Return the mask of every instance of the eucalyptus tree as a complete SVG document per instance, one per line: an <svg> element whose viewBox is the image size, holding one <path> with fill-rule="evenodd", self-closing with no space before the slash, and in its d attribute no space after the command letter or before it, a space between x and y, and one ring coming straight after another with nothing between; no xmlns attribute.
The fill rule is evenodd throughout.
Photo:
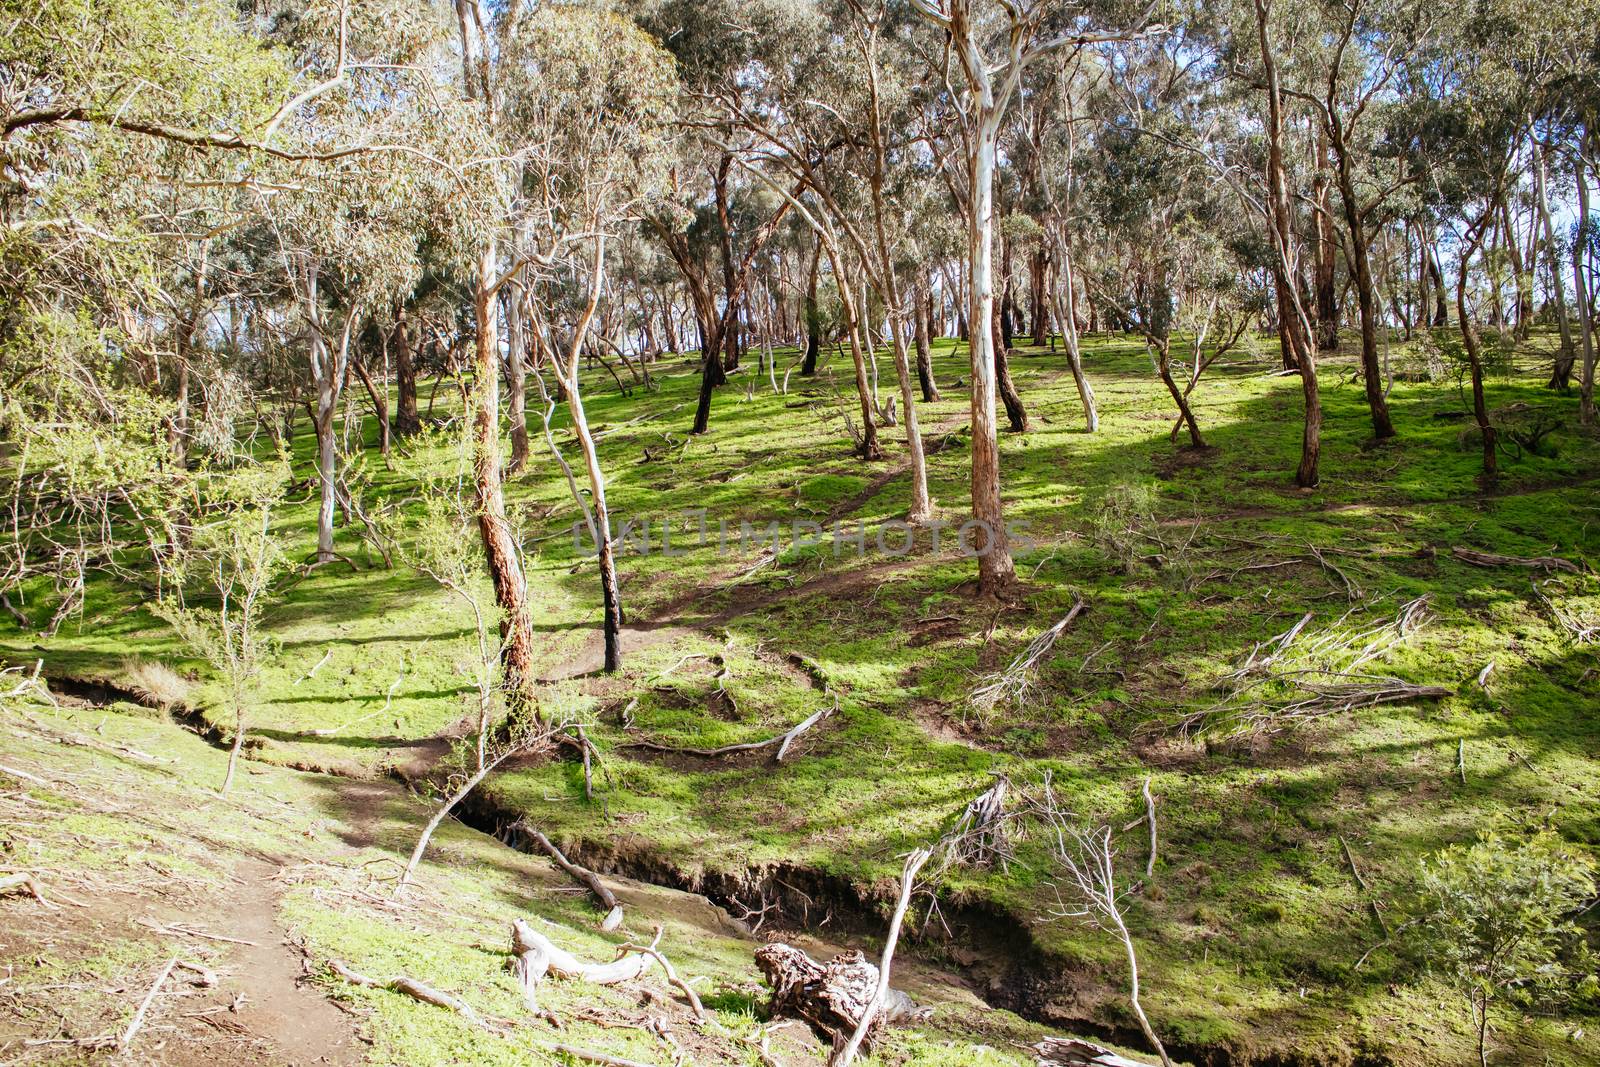
<svg viewBox="0 0 1600 1067"><path fill-rule="evenodd" d="M604 476L582 399L579 358L592 337L597 308L607 293L607 248L619 242L618 227L639 222L665 188L669 155L669 118L677 87L670 57L648 34L615 13L542 7L512 24L502 38L503 119L530 145L523 157L522 196L530 203L523 240L558 252L544 269L577 297L572 308L534 306L534 324L550 337L549 366L562 385L592 491L588 504L575 492L598 556L604 615L605 670L621 669L620 632L622 613ZM570 329L555 330L556 313L570 312Z"/></svg>
<svg viewBox="0 0 1600 1067"><path fill-rule="evenodd" d="M641 26L659 39L677 60L683 88L679 119L683 136L671 179L672 198L648 222L682 273L701 338L701 381L691 433L707 432L713 391L726 381L726 371L738 362L740 310L763 249L777 236L793 205L741 171L731 141L736 112L764 97L764 71L783 67L792 52L815 52L825 23L811 0L637 0L628 6Z"/></svg>
<svg viewBox="0 0 1600 1067"><path fill-rule="evenodd" d="M1278 95L1291 97L1305 105L1316 118L1331 150L1334 179L1360 319L1362 377L1375 435L1379 441L1396 436L1388 408L1379 354L1379 333L1382 315L1372 261L1372 247L1376 231L1386 223L1394 195L1419 179L1418 172L1386 144L1383 135L1387 114L1399 104L1399 80L1409 65L1427 50L1450 15L1448 10L1425 0L1314 0L1297 11L1325 47L1297 49L1292 64L1274 63Z"/></svg>
<svg viewBox="0 0 1600 1067"><path fill-rule="evenodd" d="M1083 7L1040 2L987 4L970 0L912 0L919 15L948 36L947 50L960 72L964 91L950 102L958 110L967 181L966 195L968 312L970 335L972 456L971 483L973 518L982 524L988 541L979 551L979 588L984 594L999 594L1014 581L1015 570L1006 536L1000 490L995 394L996 386L995 353L989 324L994 314L993 250L995 235L994 183L1001 126L1028 65L1061 47L1124 39L1136 30L1101 30Z"/></svg>

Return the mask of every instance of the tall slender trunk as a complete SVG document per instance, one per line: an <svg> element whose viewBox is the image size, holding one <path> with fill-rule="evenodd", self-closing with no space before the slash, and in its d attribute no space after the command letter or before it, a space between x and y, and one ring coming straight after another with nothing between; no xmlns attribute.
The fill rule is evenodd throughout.
<svg viewBox="0 0 1600 1067"><path fill-rule="evenodd" d="M1273 264L1279 316L1287 359L1291 352L1301 375L1304 412L1301 457L1294 480L1303 489L1318 485L1322 411L1310 325L1304 308L1297 300L1287 281L1291 265L1292 213L1283 158L1284 123L1280 83L1269 26L1271 0L1254 0L1259 46L1265 72L1268 101L1268 223L1274 251Z"/></svg>
<svg viewBox="0 0 1600 1067"><path fill-rule="evenodd" d="M1349 235L1360 318L1362 350L1361 357L1365 391L1376 438L1381 441L1395 437L1395 431L1384 394L1378 348L1378 310L1369 255L1369 242L1354 183L1353 162L1341 133L1335 125L1332 146L1337 157L1339 186Z"/></svg>
<svg viewBox="0 0 1600 1067"><path fill-rule="evenodd" d="M1587 426L1593 426L1596 421L1594 397L1594 385L1596 358L1592 297L1586 271L1586 241L1574 241L1571 254L1576 300L1579 310L1583 360L1580 378L1580 421ZM1579 210L1578 231L1582 236L1590 233L1590 207L1585 158L1580 154L1576 168Z"/></svg>
<svg viewBox="0 0 1600 1067"><path fill-rule="evenodd" d="M397 402L395 416L395 434L404 437L417 434L422 427L417 404L416 372L404 309L402 305L397 311L393 334L393 340L396 359Z"/></svg>
<svg viewBox="0 0 1600 1067"><path fill-rule="evenodd" d="M846 317L845 332L849 339L862 421L856 451L863 460L877 460L883 456L878 442L874 405L865 357L860 343L861 329L857 317L855 297L844 269L843 257L830 241L827 251L841 299L841 304Z"/></svg>
<svg viewBox="0 0 1600 1067"><path fill-rule="evenodd" d="M511 456L506 471L508 475L518 473L527 462L529 451L526 406L527 378L527 344L523 302L525 298L525 288L519 280L508 284L505 305L505 313L508 337L505 359L508 387L508 419L510 423Z"/></svg>
<svg viewBox="0 0 1600 1067"><path fill-rule="evenodd" d="M1481 437L1485 478L1492 479L1497 475L1496 429L1490 421L1485 400L1481 351L1476 326L1469 315L1466 302L1467 284L1471 261L1481 242L1482 230L1490 224L1485 216L1471 229L1460 253L1456 285L1456 303L1459 329L1468 358L1472 388L1474 413Z"/></svg>
<svg viewBox="0 0 1600 1067"><path fill-rule="evenodd" d="M1049 311L1046 295L1046 280L1049 268L1049 257L1042 245L1030 257L1031 306L1033 343L1035 347L1045 347L1050 344Z"/></svg>
<svg viewBox="0 0 1600 1067"><path fill-rule="evenodd" d="M1316 335L1319 348L1325 351L1337 350L1338 344L1338 322L1339 316L1336 281L1336 254L1338 241L1331 212L1331 181L1327 173L1329 165L1328 145L1326 131L1317 123L1315 147L1317 173L1313 188L1316 227L1315 270Z"/></svg>
<svg viewBox="0 0 1600 1067"><path fill-rule="evenodd" d="M1536 142L1533 148L1536 207L1540 215L1545 238L1546 260L1553 290L1560 336L1560 348L1555 358L1549 387L1563 391L1570 389L1571 376L1577 354L1568 317L1565 290L1547 191L1548 150Z"/></svg>
<svg viewBox="0 0 1600 1067"><path fill-rule="evenodd" d="M930 339L932 311L931 295L925 287L917 292L914 315L915 325L916 366L923 403L937 402L940 398L932 368Z"/></svg>
<svg viewBox="0 0 1600 1067"><path fill-rule="evenodd" d="M996 430L996 365L991 324L994 312L993 248L995 226L993 188L1001 113L986 90L983 105L970 161L968 211L968 240L969 294L967 318L970 329L971 413L972 442L971 483L973 519L982 524L988 543L979 556L979 591L990 595L1001 592L1015 581L1015 572L1007 541L1000 494L998 440Z"/></svg>
<svg viewBox="0 0 1600 1067"><path fill-rule="evenodd" d="M1092 387L1082 367L1080 342L1076 321L1076 294L1070 243L1065 235L1059 232L1056 236L1057 266L1060 282L1056 289L1056 318L1060 324L1069 365L1084 410L1087 432L1094 433L1098 428L1098 415L1096 401Z"/></svg>
<svg viewBox="0 0 1600 1067"><path fill-rule="evenodd" d="M818 289L821 259L823 250L820 237L812 259L804 301L804 313L806 340L806 348L800 371L802 377L815 375L820 352L822 327L818 299Z"/></svg>
<svg viewBox="0 0 1600 1067"><path fill-rule="evenodd" d="M536 713L532 617L519 551L508 521L504 498L499 437L499 359L494 284L497 261L496 243L491 238L481 247L477 261L474 294L475 337L474 358L477 394L473 417L474 451L474 487L482 542L502 619L502 659L507 685L517 713Z"/></svg>

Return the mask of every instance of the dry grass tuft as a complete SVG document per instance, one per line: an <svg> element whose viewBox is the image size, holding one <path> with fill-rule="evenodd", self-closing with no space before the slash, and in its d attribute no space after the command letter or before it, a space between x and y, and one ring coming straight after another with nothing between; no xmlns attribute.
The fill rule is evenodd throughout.
<svg viewBox="0 0 1600 1067"><path fill-rule="evenodd" d="M130 689L145 702L166 712L190 707L191 683L167 665L158 661L135 658L130 658L123 663L123 675Z"/></svg>

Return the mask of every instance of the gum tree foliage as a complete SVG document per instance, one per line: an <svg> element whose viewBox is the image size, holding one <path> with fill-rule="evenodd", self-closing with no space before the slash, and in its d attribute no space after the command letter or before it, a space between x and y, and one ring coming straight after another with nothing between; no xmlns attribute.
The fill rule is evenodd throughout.
<svg viewBox="0 0 1600 1067"><path fill-rule="evenodd" d="M1451 986L1469 1003L1480 1062L1487 1064L1491 1009L1504 1000L1528 1006L1572 996L1583 987L1594 993L1593 957L1589 955L1579 914L1595 902L1597 890L1593 860L1546 831L1521 840L1488 833L1470 846L1451 846L1423 862L1409 931L1410 947L1424 969Z"/></svg>

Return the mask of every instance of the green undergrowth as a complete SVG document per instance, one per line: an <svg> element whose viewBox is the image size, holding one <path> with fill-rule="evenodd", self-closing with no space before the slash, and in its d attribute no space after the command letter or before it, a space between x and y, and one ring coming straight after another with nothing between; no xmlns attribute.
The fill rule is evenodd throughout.
<svg viewBox="0 0 1600 1067"><path fill-rule="evenodd" d="M1126 337L1087 338L1084 359L1100 402L1101 432L1089 435L1061 352L1026 348L1010 364L1033 426L999 441L1007 516L1027 525L1013 602L976 601L973 563L954 546L968 494L964 346L935 344L940 402L919 407L938 517L949 525L938 553L922 531L908 556L886 552L909 497L901 429L883 428L884 461L854 458L842 413L855 412L849 367L836 362L778 397L746 366L715 396L709 435L686 435L697 378L691 361L658 364L651 391L590 378L589 419L599 432L613 516L647 520L651 552L621 554L622 598L632 621L682 628L629 634L624 673L552 684L550 705L584 720L603 755L591 805L575 763L523 764L485 787L500 808L527 816L560 840L649 855L686 873L798 864L838 875L880 896L906 850L930 839L998 772L1031 784L1047 773L1078 819L1124 827L1142 814L1145 777L1159 800L1160 849L1154 875L1130 906L1152 1020L1175 1044L1227 1050L1239 1061L1458 1063L1471 1054L1464 1009L1410 972L1380 940L1371 905L1397 914L1421 857L1484 830L1553 827L1570 841L1600 846L1597 646L1576 642L1557 616L1600 623L1596 578L1471 565L1451 555L1457 546L1516 556L1559 555L1586 567L1600 556L1600 461L1576 422L1575 400L1543 388L1553 338L1538 334L1488 380L1489 402L1511 419L1546 411L1563 422L1535 454L1503 457L1500 480L1487 487L1457 380L1396 380L1389 398L1399 438L1377 445L1349 351L1321 360L1325 418L1320 487L1297 491L1290 482L1300 443L1298 382L1276 373L1269 342L1211 369L1192 394L1207 450L1171 443L1172 410L1141 345ZM364 553L353 529L340 530L340 548L364 567L323 566L285 589L268 617L280 645L253 714L258 759L365 774L402 764L469 710L468 617L433 587ZM1424 619L1366 669L1450 693L1322 716L1295 729L1252 731L1218 686L1259 645L1310 615L1301 643L1379 628L1421 596ZM578 516L556 464L539 448L507 491L523 536L544 673L558 676L599 627L599 584L569 532ZM1097 1026L1128 1026L1118 949L1095 929L1052 917L1054 872L1042 841L1019 841L1016 865L953 874L950 891L1003 906L1074 976L1077 993L1031 1011ZM53 640L7 631L5 652L62 673L115 678L129 652L194 669L130 588L101 581ZM1503 1043L1542 1063L1593 1063L1598 1020L1556 1014L1496 1019ZM1045 657L1021 700L979 708L969 695L1082 598L1087 608ZM697 749L763 740L838 699L838 707L779 766L764 758L702 759L627 747L635 739ZM865 547L793 544L794 523L866 523ZM371 458L374 496L402 501L416 486ZM1143 871L1143 827L1118 836L1126 876ZM1426 364L1422 345L1392 341L1389 357L1405 375ZM306 497L283 522L308 547L314 503ZM775 563L753 541L775 520L784 536ZM296 439L297 470L309 471L310 440ZM1358 860L1368 892L1353 879L1340 840ZM1184 718L1210 709L1202 729L1181 730Z"/></svg>

